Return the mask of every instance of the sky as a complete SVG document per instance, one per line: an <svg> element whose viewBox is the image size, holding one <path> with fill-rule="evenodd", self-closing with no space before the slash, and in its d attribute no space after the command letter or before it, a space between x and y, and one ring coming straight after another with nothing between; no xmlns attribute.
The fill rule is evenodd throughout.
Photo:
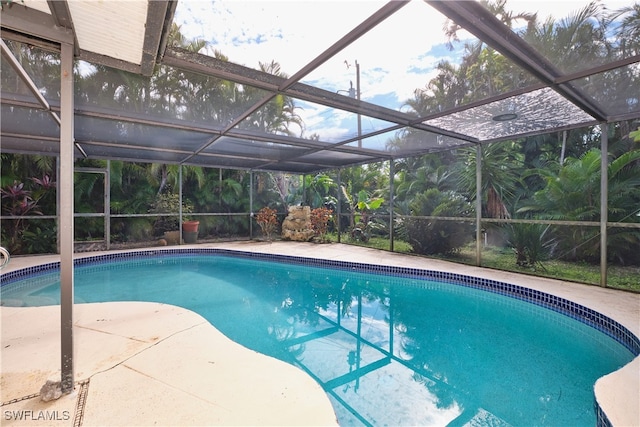
<svg viewBox="0 0 640 427"><path fill-rule="evenodd" d="M258 69L258 62L277 61L288 76L292 75L384 5L386 1L362 0L344 0L340 1L320 0L309 1L277 0L228 1L210 0L179 0L174 20L187 38L201 38L207 41L212 49L218 49L232 62ZM356 60L360 66L361 99L397 110L401 109L416 89L423 88L437 74L434 68L442 59L459 64L462 44L454 52L445 47L446 40L442 30L446 18L420 0L413 0L371 31L304 78L301 82L346 95L350 85L356 86ZM299 112L307 126L304 137L316 132L323 140L334 141L356 135L355 116L332 111L322 106L303 103ZM547 1L509 0L507 4L515 12L537 10L539 18L551 15L563 17L585 5L587 1L569 0ZM364 117L361 123L365 132L379 128L382 124ZM605 0L604 4L614 9L620 5L620 0ZM461 39L470 39L471 35L461 31ZM629 0L621 3L628 4L634 3Z"/></svg>

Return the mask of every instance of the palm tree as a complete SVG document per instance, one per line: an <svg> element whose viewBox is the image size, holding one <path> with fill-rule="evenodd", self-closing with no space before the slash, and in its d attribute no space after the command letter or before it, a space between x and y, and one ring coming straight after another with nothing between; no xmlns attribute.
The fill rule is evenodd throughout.
<svg viewBox="0 0 640 427"><path fill-rule="evenodd" d="M600 221L600 174L601 152L597 149L592 149L580 158L569 158L565 164L559 171L539 170L546 183L545 188L537 192L529 205L520 209L521 212L532 212L542 218L558 220L585 221ZM608 215L610 221L639 222L637 214L640 201L640 149L624 153L610 162L608 168ZM592 227L576 227L559 227L557 231L562 249L561 256L571 259L597 260L599 248L598 230ZM640 232L635 231L613 232L609 235L610 255L620 262L637 256L637 248L640 243Z"/></svg>
<svg viewBox="0 0 640 427"><path fill-rule="evenodd" d="M302 118L295 112L296 106L293 98L278 94L266 105L254 114L248 120L252 127L268 133L279 133L291 136L298 135L302 135L304 128ZM288 77L285 73L281 71L280 64L272 60L270 63L259 63L261 71L286 79ZM297 132L292 129L292 125L296 125L299 129Z"/></svg>
<svg viewBox="0 0 640 427"><path fill-rule="evenodd" d="M455 188L455 181L453 178L453 170L448 163L443 162L443 156L436 154L422 155L424 156L403 159L396 164L395 188L395 199L399 202L410 200L416 195L432 188L436 188L441 191L452 190Z"/></svg>
<svg viewBox="0 0 640 427"><path fill-rule="evenodd" d="M508 141L504 143L496 143L483 146L481 151L482 155L481 162L482 184L480 196L483 200L483 215L492 218L511 218L510 208L519 180L518 172L522 165L521 157L518 152L519 144ZM476 184L476 148L465 148L460 150L462 162L458 164L458 188L472 199L478 198Z"/></svg>
<svg viewBox="0 0 640 427"><path fill-rule="evenodd" d="M606 18L607 25L614 23L620 19L619 25L613 25L616 30L616 38L620 41L619 52L620 56L625 57L640 54L640 3L636 3L632 5L624 7L616 11L612 11Z"/></svg>
<svg viewBox="0 0 640 427"><path fill-rule="evenodd" d="M504 24L511 29L514 23L521 21L527 22L529 28L535 24L538 14L522 12L515 13L507 8L507 0L498 0L494 1L486 0L481 0L480 3L486 8ZM443 27L444 33L448 40L448 44L451 49L453 46L453 42L459 42L458 32L463 28L450 19L447 19Z"/></svg>

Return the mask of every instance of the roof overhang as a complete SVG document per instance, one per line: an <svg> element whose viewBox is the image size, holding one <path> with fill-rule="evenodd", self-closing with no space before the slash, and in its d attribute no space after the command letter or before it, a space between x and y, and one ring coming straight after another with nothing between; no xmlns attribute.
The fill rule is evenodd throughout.
<svg viewBox="0 0 640 427"><path fill-rule="evenodd" d="M147 76L151 76L164 48L178 0L162 1L47 1L26 0L2 6L2 30L17 33L27 41L40 46L50 43L64 43L74 45L76 58L90 62Z"/></svg>

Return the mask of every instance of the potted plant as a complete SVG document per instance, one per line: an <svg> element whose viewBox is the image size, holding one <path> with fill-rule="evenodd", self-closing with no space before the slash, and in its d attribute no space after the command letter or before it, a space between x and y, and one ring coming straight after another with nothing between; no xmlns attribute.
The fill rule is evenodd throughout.
<svg viewBox="0 0 640 427"><path fill-rule="evenodd" d="M164 214L159 216L154 223L153 227L154 231L154 235L163 237L168 244L172 245L180 243L180 220L177 214L180 209L179 195L172 193L161 193L157 198L150 211L151 213ZM182 208L182 212L187 214L192 212L193 208L191 204L183 201ZM193 232L188 239L194 239ZM197 239L197 228L195 235ZM184 222L183 224L183 232L184 230ZM185 235L185 243L187 241Z"/></svg>
<svg viewBox="0 0 640 427"><path fill-rule="evenodd" d="M196 243L199 229L199 221L195 220L187 220L182 223L183 238L186 243Z"/></svg>

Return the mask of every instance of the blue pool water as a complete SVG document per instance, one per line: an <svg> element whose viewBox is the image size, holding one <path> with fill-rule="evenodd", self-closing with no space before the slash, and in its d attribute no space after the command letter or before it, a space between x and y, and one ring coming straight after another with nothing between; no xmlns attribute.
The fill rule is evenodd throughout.
<svg viewBox="0 0 640 427"><path fill-rule="evenodd" d="M619 368L633 359L632 352L614 339L581 322L551 310L513 298L464 286L414 278L224 256L193 255L173 257L153 257L75 267L75 302L132 301L152 301L180 306L197 312L235 342L298 366L319 381L330 397L341 425L514 425L595 426L593 387L596 379ZM2 286L1 303L5 305L46 305L59 303L59 273L51 273Z"/></svg>

